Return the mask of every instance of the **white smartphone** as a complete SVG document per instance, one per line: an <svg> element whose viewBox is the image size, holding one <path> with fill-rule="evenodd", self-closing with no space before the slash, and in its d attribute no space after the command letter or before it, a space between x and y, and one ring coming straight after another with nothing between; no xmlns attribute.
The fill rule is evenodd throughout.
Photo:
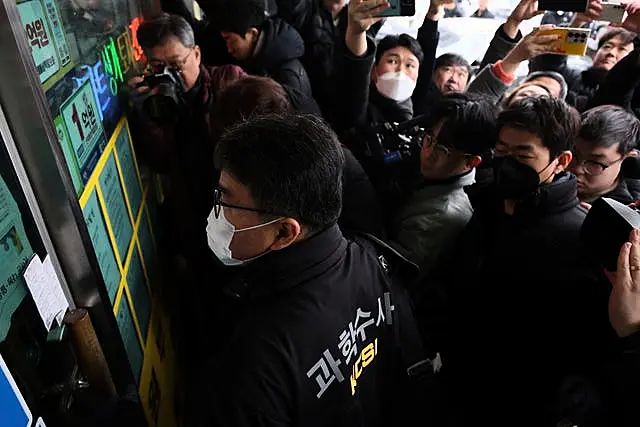
<svg viewBox="0 0 640 427"><path fill-rule="evenodd" d="M620 23L624 20L625 10L624 6L619 3L613 2L601 2L603 10L598 20L610 22L615 23Z"/></svg>

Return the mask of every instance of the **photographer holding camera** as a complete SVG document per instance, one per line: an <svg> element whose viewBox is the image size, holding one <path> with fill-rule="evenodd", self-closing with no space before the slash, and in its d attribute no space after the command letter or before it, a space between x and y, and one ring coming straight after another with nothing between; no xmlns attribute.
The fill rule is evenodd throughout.
<svg viewBox="0 0 640 427"><path fill-rule="evenodd" d="M131 80L133 109L130 114L130 121L137 152L142 161L148 164L154 172L168 175L171 190L166 193L165 211L170 235L166 247L170 247L186 261L188 271L199 271L210 262L210 256L205 259L203 254L208 255L206 238L201 231L206 225L207 216L213 201L209 185L217 179L212 163L214 144L210 132L210 112L220 93L230 84L245 76L241 68L230 65L218 67L205 67L201 62L200 48L194 43L194 32L186 20L176 15L163 14L153 19L147 20L140 26L137 36L150 65L151 73Z"/></svg>

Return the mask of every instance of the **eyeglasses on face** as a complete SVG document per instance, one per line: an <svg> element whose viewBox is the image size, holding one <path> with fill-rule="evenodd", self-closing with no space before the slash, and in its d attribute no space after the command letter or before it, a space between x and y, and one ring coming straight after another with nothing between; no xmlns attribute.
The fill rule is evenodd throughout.
<svg viewBox="0 0 640 427"><path fill-rule="evenodd" d="M601 162L590 160L579 160L575 156L572 162L573 168L581 167L586 175L592 176L596 176L600 175L608 168L625 159L622 157L613 162L606 164Z"/></svg>
<svg viewBox="0 0 640 427"><path fill-rule="evenodd" d="M226 203L222 201L222 191L218 186L214 190L214 206L213 206L215 218L217 219L219 218L222 207L226 207L236 209L248 211L264 214L269 214L266 210L259 209L239 206Z"/></svg>
<svg viewBox="0 0 640 427"><path fill-rule="evenodd" d="M162 72L166 64L167 65L172 68L182 71L192 53L195 51L194 47L191 47L188 54L181 59L173 61L166 61L157 60L153 59L148 62L154 72Z"/></svg>

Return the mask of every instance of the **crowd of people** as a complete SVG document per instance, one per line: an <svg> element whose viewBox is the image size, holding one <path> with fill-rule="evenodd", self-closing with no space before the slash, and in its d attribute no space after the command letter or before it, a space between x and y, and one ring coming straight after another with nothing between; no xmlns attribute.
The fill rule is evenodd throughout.
<svg viewBox="0 0 640 427"><path fill-rule="evenodd" d="M163 4L164 13L141 24L137 36L152 70L177 69L184 90L177 96L178 112L159 119L148 111L149 96L164 96L143 77L132 78L130 122L138 158L164 178L162 249L171 280L180 293L186 350L188 425L243 426L578 426L638 426L640 394L640 231L634 230L621 250L616 273L606 272L581 239L580 230L591 205L607 197L629 206L640 198L640 177L636 161L640 130L638 97L640 1L628 3L626 20L603 33L589 69L576 70L556 51L560 37L540 32L554 26L546 23L523 36L519 25L541 14L535 0L521 0L495 34L476 74L468 61L452 52L436 57L439 20L456 5L447 0L432 0L416 38L403 33L375 40L389 2L380 0L302 0L220 0L201 4L208 19L205 25L174 4ZM588 8L563 26L580 27L598 19L603 4L590 0ZM525 60L531 72L522 79L514 74ZM487 15L486 2L477 15Z"/></svg>

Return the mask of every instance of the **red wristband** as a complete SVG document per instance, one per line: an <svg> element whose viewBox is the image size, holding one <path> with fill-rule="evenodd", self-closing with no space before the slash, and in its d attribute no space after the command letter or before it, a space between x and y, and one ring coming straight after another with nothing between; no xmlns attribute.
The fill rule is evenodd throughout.
<svg viewBox="0 0 640 427"><path fill-rule="evenodd" d="M492 67L492 70L497 77L504 83L508 85L510 85L515 80L515 76L507 73L504 70L502 66L502 60L498 60Z"/></svg>

